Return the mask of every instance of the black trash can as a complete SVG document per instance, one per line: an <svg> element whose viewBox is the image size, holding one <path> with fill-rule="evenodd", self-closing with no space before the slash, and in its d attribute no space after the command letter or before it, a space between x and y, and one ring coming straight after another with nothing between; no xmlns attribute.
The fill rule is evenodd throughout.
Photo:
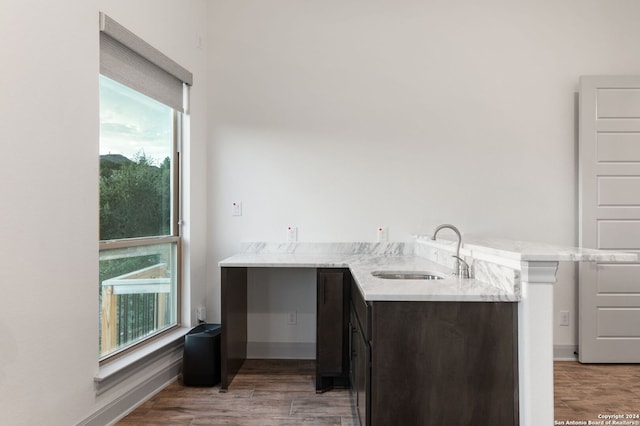
<svg viewBox="0 0 640 426"><path fill-rule="evenodd" d="M187 386L213 386L219 383L221 375L220 370L220 350L221 328L221 324L200 324L190 331L185 337L183 356L183 383Z"/></svg>

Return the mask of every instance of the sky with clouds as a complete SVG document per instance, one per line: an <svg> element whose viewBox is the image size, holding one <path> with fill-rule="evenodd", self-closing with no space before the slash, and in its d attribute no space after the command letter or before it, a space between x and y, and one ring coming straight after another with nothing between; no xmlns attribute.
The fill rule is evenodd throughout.
<svg viewBox="0 0 640 426"><path fill-rule="evenodd" d="M137 154L144 153L154 164L158 165L167 157L171 157L173 133L173 110L165 105L101 75L100 80L100 155L111 154L120 154L130 159L134 159Z"/></svg>

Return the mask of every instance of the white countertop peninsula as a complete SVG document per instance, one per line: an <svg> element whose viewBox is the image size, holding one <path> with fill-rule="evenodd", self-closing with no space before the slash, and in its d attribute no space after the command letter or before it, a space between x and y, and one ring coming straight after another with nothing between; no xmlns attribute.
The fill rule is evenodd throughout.
<svg viewBox="0 0 640 426"><path fill-rule="evenodd" d="M527 242L475 238L463 244L460 253L471 266L471 279L460 279L452 275L453 260L451 256L455 251L455 244L451 241L443 240L433 241L426 237L416 237L414 242L404 243L274 243L260 242L244 243L241 252L219 262L219 267L258 267L349 268L366 301L432 300L437 301L520 301L522 297L520 274L523 262L594 261L633 261L637 258L635 254L610 252ZM392 280L375 277L370 273L381 270L388 271L421 272L432 271L446 277L438 280Z"/></svg>
<svg viewBox="0 0 640 426"><path fill-rule="evenodd" d="M326 243L300 242L293 243L259 242L242 243L240 252L219 262L219 267L348 267L351 263L365 261L369 259L400 258L422 258L440 263L451 264L450 257L455 251L455 242L446 239L434 241L425 236L416 236L412 242L383 242L379 243L357 242ZM520 262L556 262L560 261L581 262L633 262L639 260L635 253L618 252L552 245L544 243L465 236L460 252L462 257L476 259L490 259L496 263L518 267Z"/></svg>
<svg viewBox="0 0 640 426"><path fill-rule="evenodd" d="M551 424L554 420L553 377L553 285L556 281L557 262L634 262L638 260L637 254L555 246L547 244L464 236L460 254L470 266L472 279L463 280L450 276L453 264L451 255L455 253L455 243L445 240L432 241L429 237L418 236L410 243L245 243L241 252L220 262L219 266L224 269L263 267L349 268L365 300L373 303L381 301L481 301L514 302L518 304L518 361L520 426ZM371 276L374 270L413 271L430 271L447 274L447 278L430 282L422 280L385 280Z"/></svg>
<svg viewBox="0 0 640 426"><path fill-rule="evenodd" d="M593 262L634 262L638 260L638 256L633 253L600 250L567 246L562 246L539 242L523 241L465 235L461 252L465 256L470 256L476 258L489 258L505 264L515 264L512 262L533 261L537 262L544 261ZM453 251L452 242L434 241L427 236L417 236L415 241L437 247L449 246L449 251Z"/></svg>
<svg viewBox="0 0 640 426"><path fill-rule="evenodd" d="M415 243L309 243L284 244L250 243L243 252L219 262L221 267L290 267L313 268L349 268L365 300L372 301L519 301L519 296L516 273L512 272L512 278L509 284L501 286L494 285L486 280L474 279L460 279L452 275L452 268L415 253ZM384 279L371 275L375 271L432 272L445 278L436 280L424 280Z"/></svg>

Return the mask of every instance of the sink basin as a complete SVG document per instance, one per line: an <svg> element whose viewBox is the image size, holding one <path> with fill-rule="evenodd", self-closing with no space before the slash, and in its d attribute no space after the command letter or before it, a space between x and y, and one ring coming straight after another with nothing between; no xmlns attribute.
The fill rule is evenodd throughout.
<svg viewBox="0 0 640 426"><path fill-rule="evenodd" d="M406 272L402 271L375 271L371 273L375 277L385 279L415 280L432 280L441 279L445 278L442 275L431 272L415 271L410 271Z"/></svg>

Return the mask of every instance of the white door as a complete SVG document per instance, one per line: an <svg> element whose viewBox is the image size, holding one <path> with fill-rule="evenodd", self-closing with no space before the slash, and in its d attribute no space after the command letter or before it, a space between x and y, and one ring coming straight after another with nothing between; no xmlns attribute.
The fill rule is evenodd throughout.
<svg viewBox="0 0 640 426"><path fill-rule="evenodd" d="M579 223L580 243L582 247L640 252L640 76L585 76L580 81L579 168ZM640 363L640 264L582 263L579 270L579 361L586 363Z"/></svg>

